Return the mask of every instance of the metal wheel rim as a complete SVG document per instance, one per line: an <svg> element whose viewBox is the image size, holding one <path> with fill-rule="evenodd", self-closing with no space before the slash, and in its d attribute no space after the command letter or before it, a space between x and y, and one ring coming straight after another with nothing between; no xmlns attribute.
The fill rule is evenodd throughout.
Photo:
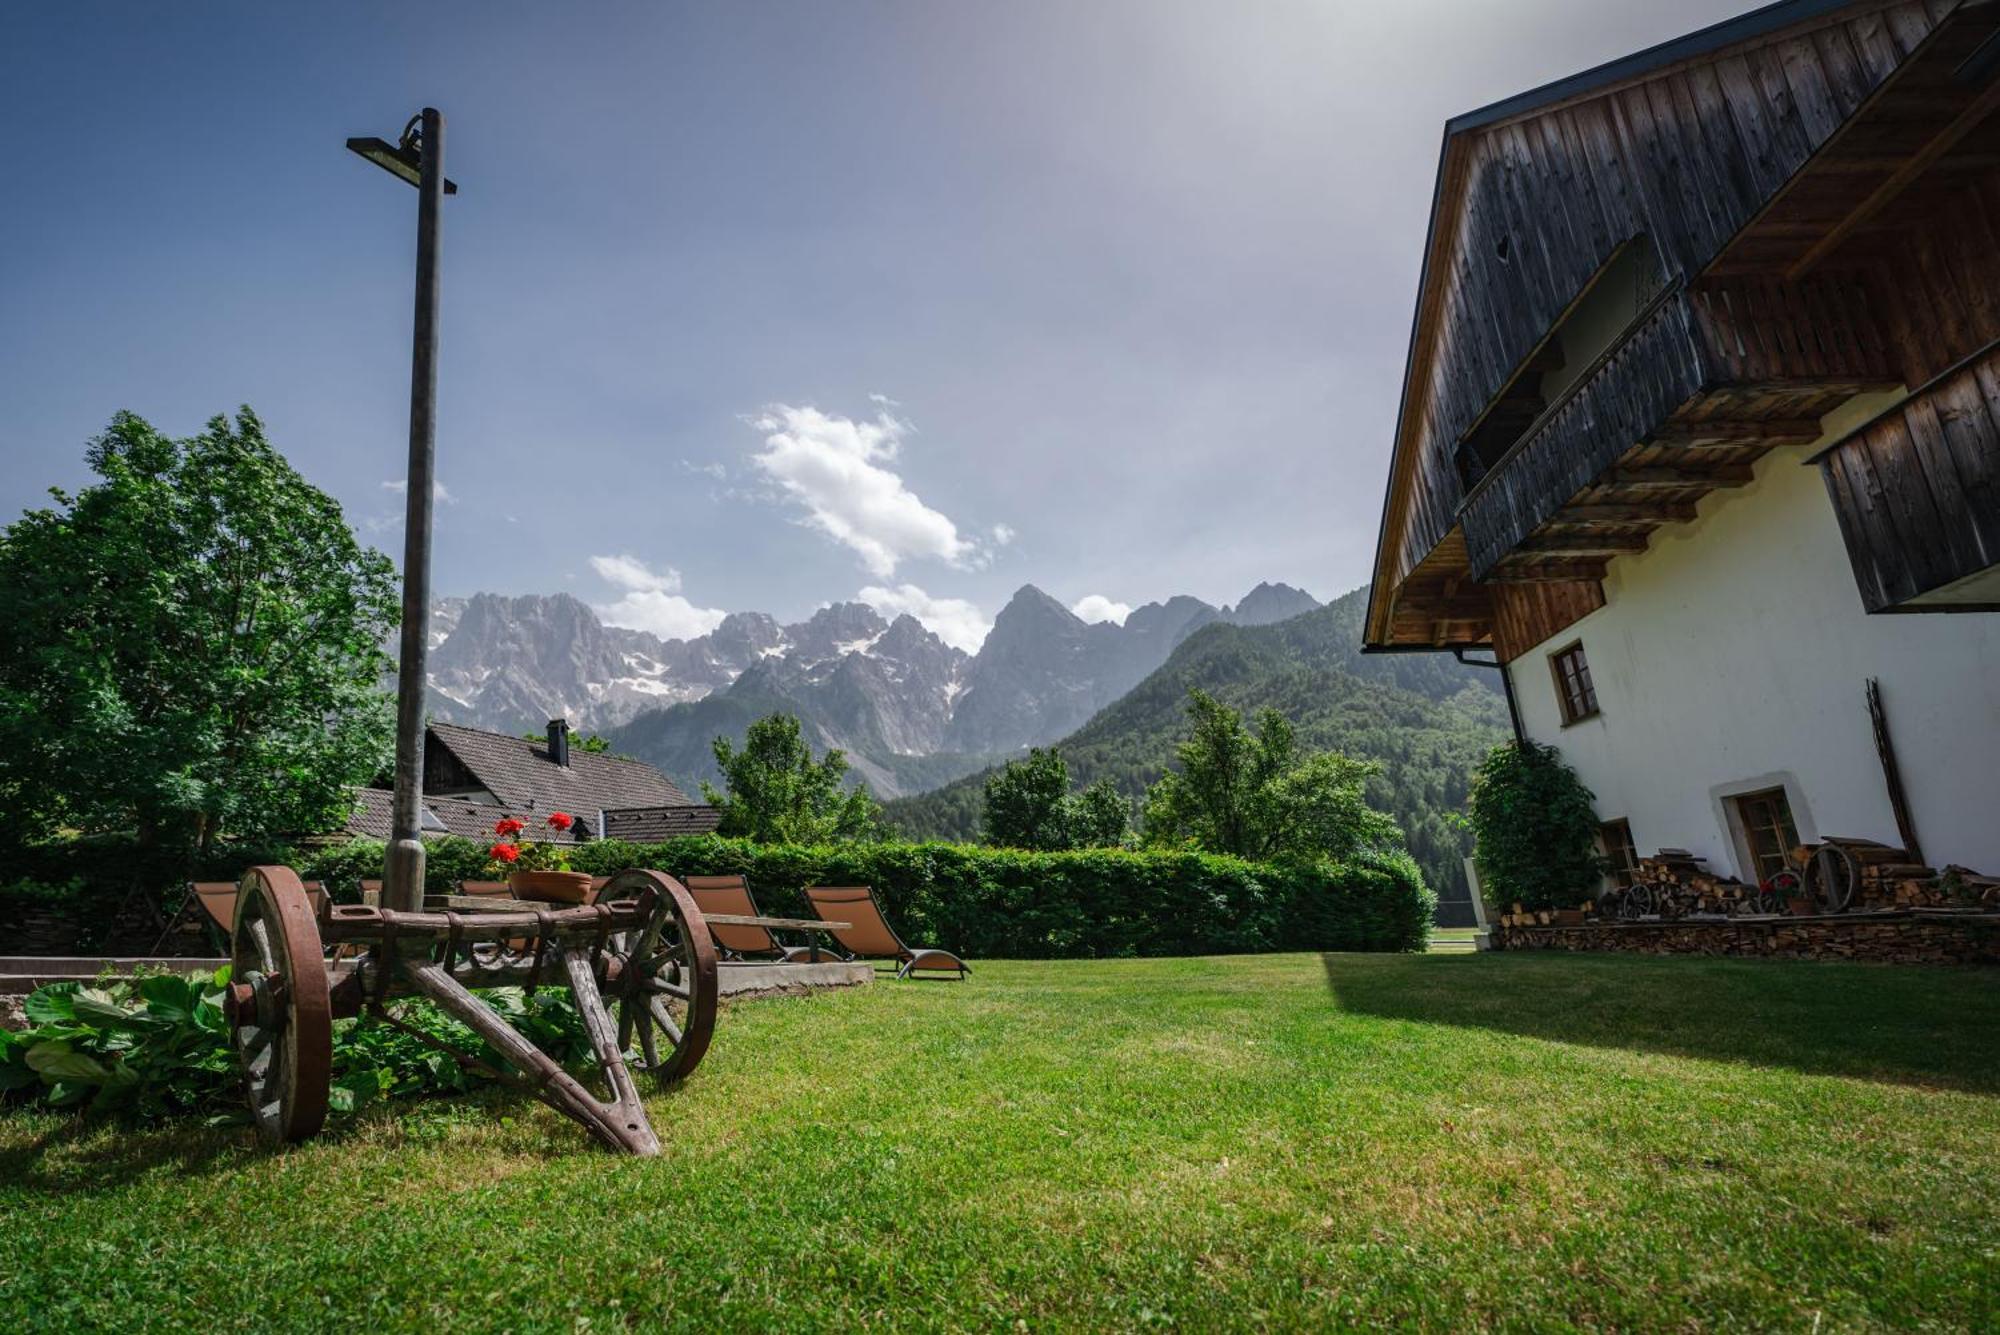
<svg viewBox="0 0 2000 1335"><path fill-rule="evenodd" d="M260 1136L271 1143L294 1143L311 1137L323 1127L329 1103L331 1063L331 1005L323 949L309 897L294 872L282 867L255 867L240 882L232 942L231 987L246 985L261 998L231 1031L248 1107Z"/></svg>

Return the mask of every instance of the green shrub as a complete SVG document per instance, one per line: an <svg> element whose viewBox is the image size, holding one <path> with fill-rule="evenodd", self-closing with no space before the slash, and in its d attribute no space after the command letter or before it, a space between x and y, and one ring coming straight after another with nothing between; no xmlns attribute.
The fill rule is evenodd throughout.
<svg viewBox="0 0 2000 1335"><path fill-rule="evenodd" d="M1475 860L1488 900L1498 906L1519 903L1529 909L1574 908L1597 893L1607 864L1598 849L1598 820L1592 806L1593 795L1553 747L1528 742L1496 746L1479 766L1470 795L1470 819L1476 837Z"/></svg>
<svg viewBox="0 0 2000 1335"><path fill-rule="evenodd" d="M872 885L905 938L990 957L1039 958L1176 955L1318 949L1394 951L1423 949L1435 900L1414 862L1403 854L1372 853L1341 862L1265 864L1187 850L1090 849L1042 852L942 843L853 843L801 846L702 836L646 846L606 840L580 846L571 858L577 870L601 875L637 865L680 875L743 873L766 912L811 916L801 891L810 884ZM358 900L361 880L382 876L384 845L379 841L357 841L307 850L242 850L235 861L203 869L205 877L228 880L258 860L288 863L305 879L321 881L338 902ZM427 891L444 894L459 880L486 876L485 844L445 837L427 842Z"/></svg>
<svg viewBox="0 0 2000 1335"><path fill-rule="evenodd" d="M0 1093L14 1100L145 1120L170 1115L209 1114L230 1120L245 1120L238 1071L221 1006L227 966L211 975L158 973L133 980L52 983L37 990L23 1003L28 1029L0 1032ZM382 1097L461 1091L481 1082L443 1052L408 1033L366 1016L334 1023L332 1107L338 1115ZM527 998L519 988L495 988L479 994L550 1054L569 1065L581 1063L591 1051L569 993L546 988ZM398 1019L497 1069L504 1064L498 1053L426 1000L396 1002Z"/></svg>

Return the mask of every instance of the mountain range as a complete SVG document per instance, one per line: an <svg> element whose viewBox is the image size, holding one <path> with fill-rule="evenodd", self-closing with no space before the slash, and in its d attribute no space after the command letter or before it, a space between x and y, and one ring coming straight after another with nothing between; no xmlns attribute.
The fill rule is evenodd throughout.
<svg viewBox="0 0 2000 1335"><path fill-rule="evenodd" d="M1188 691L1198 687L1248 715L1269 706L1290 720L1306 750L1337 750L1382 766L1368 786L1369 803L1397 818L1411 851L1440 895L1464 895L1463 860L1472 837L1452 817L1464 807L1474 766L1507 735L1507 712L1496 672L1465 666L1444 655L1365 655L1358 651L1367 590L1360 589L1307 613L1264 625L1208 624L1185 636L1156 670L1057 743L1077 786L1107 778L1134 803L1175 760L1175 746L1186 737ZM887 802L884 816L903 835L914 838L975 839L978 835L985 773L979 771L926 793Z"/></svg>
<svg viewBox="0 0 2000 1335"><path fill-rule="evenodd" d="M565 594L510 597L487 593L438 601L433 607L429 675L432 714L448 721L509 732L534 730L554 716L608 735L620 751L654 762L686 786L717 777L710 747L717 734L738 738L754 719L778 710L796 714L816 747L842 747L860 777L884 797L924 790L1022 749L1068 734L1156 669L1185 637L1207 624L1264 625L1316 609L1318 601L1291 586L1265 583L1228 608L1184 596L1136 608L1121 622L1087 623L1042 590L1024 585L1001 611L976 655L949 646L908 614L890 621L865 603L835 603L790 626L762 613L732 613L708 636L668 641L638 630L604 625L587 605Z"/></svg>

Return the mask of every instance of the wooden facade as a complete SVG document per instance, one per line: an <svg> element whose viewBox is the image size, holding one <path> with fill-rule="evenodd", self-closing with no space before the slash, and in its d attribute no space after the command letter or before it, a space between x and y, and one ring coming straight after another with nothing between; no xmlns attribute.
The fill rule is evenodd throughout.
<svg viewBox="0 0 2000 1335"><path fill-rule="evenodd" d="M1770 449L1819 439L1821 417L1859 393L1925 385L2000 336L2000 75L1983 73L1979 54L2000 30L2000 3L1950 0L1833 4L1796 0L1458 121L1448 127L1371 597L1366 640L1375 647L1493 645L1503 657L1544 639L1603 602L1597 582L1617 556L1643 550L1659 525L1687 521L1708 491L1747 482L1752 464ZM1569 369L1596 283L1642 246L1656 281L1626 327L1579 373ZM1921 464L2000 455L1993 415L1967 416L1963 386L1952 400L1964 453L1894 446L1895 428L1881 423L1867 450L1899 449ZM1993 477L1958 472L1924 485L1978 508ZM1947 565L1992 558L1981 526L1969 519ZM1884 535L1843 510L1842 529ZM1844 498L1829 455L1828 482L1837 510Z"/></svg>

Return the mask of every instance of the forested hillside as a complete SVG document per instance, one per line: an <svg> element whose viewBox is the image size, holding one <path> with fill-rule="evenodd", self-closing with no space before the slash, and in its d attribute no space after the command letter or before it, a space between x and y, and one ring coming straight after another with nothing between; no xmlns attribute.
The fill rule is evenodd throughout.
<svg viewBox="0 0 2000 1335"><path fill-rule="evenodd" d="M1301 745L1379 761L1384 771L1370 782L1370 801L1395 816L1406 832L1410 849L1439 893L1457 892L1471 838L1447 819L1463 807L1476 761L1507 735L1506 709L1493 672L1462 667L1448 655L1363 656L1357 651L1365 588L1310 613L1268 626L1210 625L1186 639L1162 667L1059 744L1078 785L1106 776L1134 800L1172 763L1175 744L1186 735L1185 706L1190 688L1198 687L1244 711L1275 707L1296 725ZM884 808L891 823L910 837L975 838L980 814L982 772L932 792L891 802Z"/></svg>

